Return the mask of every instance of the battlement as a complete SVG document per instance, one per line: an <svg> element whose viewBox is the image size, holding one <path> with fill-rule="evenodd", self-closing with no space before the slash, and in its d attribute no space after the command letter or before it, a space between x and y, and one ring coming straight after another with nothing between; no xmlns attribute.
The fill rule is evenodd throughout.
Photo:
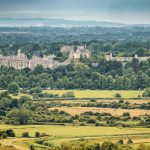
<svg viewBox="0 0 150 150"><path fill-rule="evenodd" d="M136 53L134 57L113 57L112 53L108 54L110 55L105 55L105 59L108 61L115 60L115 61L124 62L132 62L134 58L139 60L140 61L145 61L149 59L150 59L150 56L143 57L139 57Z"/></svg>

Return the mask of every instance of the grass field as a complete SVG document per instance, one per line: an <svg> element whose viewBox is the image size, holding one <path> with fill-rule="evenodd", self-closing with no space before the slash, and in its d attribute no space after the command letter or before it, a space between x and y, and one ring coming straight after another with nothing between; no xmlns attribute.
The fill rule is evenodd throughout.
<svg viewBox="0 0 150 150"><path fill-rule="evenodd" d="M72 137L80 137L84 136L87 137L101 136L108 135L106 136L117 135L122 135L143 134L150 134L150 132L149 128L126 128L108 127L104 127L86 126L72 126L67 125L63 126L51 125L30 125L18 126L0 125L0 130L9 129L11 128L12 129L15 131L17 137L20 137L23 131L24 132L29 132L30 134L30 136L34 136L35 132L38 131L42 133L46 133L52 136Z"/></svg>
<svg viewBox="0 0 150 150"><path fill-rule="evenodd" d="M45 90L42 92L45 92L55 94L59 94L60 96L64 93L68 91L74 91L75 97L78 98L114 98L114 97L116 93L120 93L121 94L123 98L138 98L138 96L142 96L143 91L133 90Z"/></svg>
<svg viewBox="0 0 150 150"><path fill-rule="evenodd" d="M78 140L82 138L90 140L97 140L100 142L107 140L111 140L114 141L119 139L122 138L125 140L132 138L135 144L136 143L142 142L147 144L150 140L150 130L147 128L125 128L109 127L105 127L85 126L67 126L69 125L63 126L41 125L32 125L18 126L0 125L0 130L8 129L12 128L15 132L17 137L21 137L22 132L29 132L30 136L34 136L35 132L37 131L41 133L46 133L50 135L46 139L46 140L55 144L58 145L65 141L65 142L70 141L74 141ZM25 147L21 149L23 150L27 150L30 142L32 145L33 138L26 139L22 138L16 138L12 139L5 139L0 141L0 143L8 145L9 144L21 150L20 147Z"/></svg>

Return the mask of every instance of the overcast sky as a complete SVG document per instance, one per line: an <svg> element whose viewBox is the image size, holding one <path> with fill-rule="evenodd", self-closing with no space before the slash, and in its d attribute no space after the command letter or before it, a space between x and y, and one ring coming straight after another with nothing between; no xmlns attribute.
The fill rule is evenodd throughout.
<svg viewBox="0 0 150 150"><path fill-rule="evenodd" d="M47 18L52 18L82 20L89 20L110 21L114 22L131 23L138 23L142 24L149 23L150 25L150 0L0 0L0 17L30 17Z"/></svg>

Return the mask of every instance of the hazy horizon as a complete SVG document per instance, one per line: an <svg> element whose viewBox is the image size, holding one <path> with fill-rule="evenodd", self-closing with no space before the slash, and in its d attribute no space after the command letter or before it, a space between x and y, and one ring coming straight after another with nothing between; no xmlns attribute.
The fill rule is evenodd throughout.
<svg viewBox="0 0 150 150"><path fill-rule="evenodd" d="M113 22L131 24L150 24L150 16L149 18L150 10L150 1L148 0L104 0L106 1L100 0L24 0L6 0L4 1L0 1L0 18L40 18L57 19L78 20L102 21Z"/></svg>

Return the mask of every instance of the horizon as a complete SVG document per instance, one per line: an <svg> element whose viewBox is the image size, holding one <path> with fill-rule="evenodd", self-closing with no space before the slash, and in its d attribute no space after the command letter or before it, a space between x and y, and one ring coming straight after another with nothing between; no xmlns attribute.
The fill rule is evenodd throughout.
<svg viewBox="0 0 150 150"><path fill-rule="evenodd" d="M150 1L148 0L121 0L123 1L117 0L104 0L106 1L100 0L47 0L44 1L40 0L28 0L24 1L17 0L13 0L13 2L10 0L6 0L4 1L0 1L0 18L38 18L57 19L87 21L92 21L113 22L127 24L150 24L150 20L149 16L150 12L149 6L150 8Z"/></svg>

